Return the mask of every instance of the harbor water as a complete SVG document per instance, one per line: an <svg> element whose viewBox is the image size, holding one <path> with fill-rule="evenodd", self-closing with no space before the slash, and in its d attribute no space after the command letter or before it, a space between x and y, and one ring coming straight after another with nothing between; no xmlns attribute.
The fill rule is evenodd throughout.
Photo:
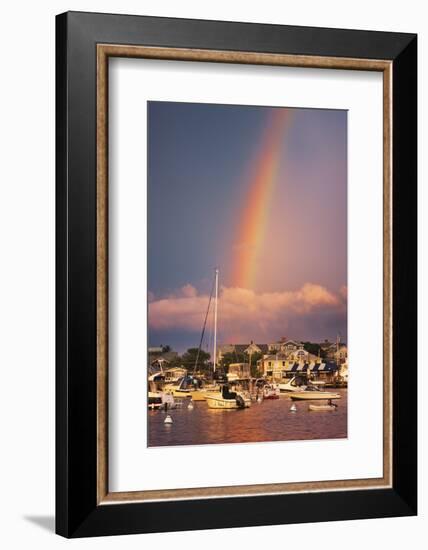
<svg viewBox="0 0 428 550"><path fill-rule="evenodd" d="M227 410L210 409L204 401L194 403L194 407L189 409L186 402L182 407L168 411L172 419L172 424L164 424L166 413L162 410L148 411L148 446L200 445L208 444L261 442L347 438L347 388L333 390L342 397L334 402L339 406L333 411L309 411L309 404L325 404L325 401L294 401L286 394L281 394L279 399L252 403L251 407L245 409ZM289 409L294 404L296 408L294 412Z"/></svg>

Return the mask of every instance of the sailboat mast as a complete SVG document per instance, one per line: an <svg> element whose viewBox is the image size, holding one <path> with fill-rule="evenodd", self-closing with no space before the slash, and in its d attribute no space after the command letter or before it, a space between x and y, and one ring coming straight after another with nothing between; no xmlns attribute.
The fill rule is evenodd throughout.
<svg viewBox="0 0 428 550"><path fill-rule="evenodd" d="M215 290L214 313L214 324L213 353L213 373L216 369L217 351L217 316L218 294L218 281L219 271L216 267L215 272Z"/></svg>

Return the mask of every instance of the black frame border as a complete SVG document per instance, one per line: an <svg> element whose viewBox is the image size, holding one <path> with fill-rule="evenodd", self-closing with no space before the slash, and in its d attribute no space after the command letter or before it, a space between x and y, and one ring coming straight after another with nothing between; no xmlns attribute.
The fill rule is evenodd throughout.
<svg viewBox="0 0 428 550"><path fill-rule="evenodd" d="M311 522L415 515L417 511L417 405L415 390L417 372L417 36L412 34L271 25L73 12L67 12L56 17L56 346L56 533L66 537L76 537ZM393 485L391 489L371 489L155 502L139 502L97 505L97 396L96 351L96 47L98 43L154 46L385 60L393 61L393 289Z"/></svg>

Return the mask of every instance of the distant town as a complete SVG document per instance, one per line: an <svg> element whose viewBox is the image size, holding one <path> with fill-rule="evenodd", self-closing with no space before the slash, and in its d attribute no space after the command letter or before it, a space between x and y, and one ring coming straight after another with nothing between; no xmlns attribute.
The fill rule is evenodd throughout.
<svg viewBox="0 0 428 550"><path fill-rule="evenodd" d="M348 354L347 345L337 338L336 342L332 342L327 339L319 343L283 338L271 343L256 343L252 341L244 344L225 344L217 346L216 371L218 375L234 375L240 378L256 378L263 377L278 381L299 374L329 383L340 378L343 382L347 382L348 374ZM176 380L188 374L195 374L209 376L213 371L213 365L210 353L199 348L189 348L182 356L168 345L148 348L148 376L160 371L171 381Z"/></svg>

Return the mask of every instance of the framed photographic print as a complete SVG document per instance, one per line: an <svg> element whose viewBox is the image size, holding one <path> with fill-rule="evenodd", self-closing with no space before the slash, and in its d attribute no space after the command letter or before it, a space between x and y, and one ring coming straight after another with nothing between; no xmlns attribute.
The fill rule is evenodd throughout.
<svg viewBox="0 0 428 550"><path fill-rule="evenodd" d="M416 35L407 34L68 12L57 18L57 533L70 537L415 515L417 510L416 445Z"/></svg>

